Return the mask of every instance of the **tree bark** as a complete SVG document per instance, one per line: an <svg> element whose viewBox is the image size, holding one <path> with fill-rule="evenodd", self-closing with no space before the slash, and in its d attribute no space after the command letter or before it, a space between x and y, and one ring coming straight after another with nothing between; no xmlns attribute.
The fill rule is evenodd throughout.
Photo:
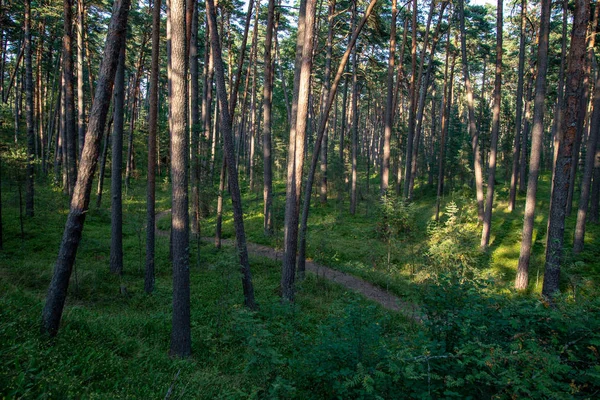
<svg viewBox="0 0 600 400"><path fill-rule="evenodd" d="M390 144L393 125L394 109L393 100L394 78L395 51L396 39L397 0L392 0L392 11L390 33L390 47L388 60L387 83L387 92L384 125L384 138L381 180L380 191L382 196L386 193L389 183L390 157Z"/></svg>
<svg viewBox="0 0 600 400"><path fill-rule="evenodd" d="M123 217L122 210L122 173L123 151L124 109L125 44L123 43L119 59L119 63L115 77L114 88L114 111L112 139L112 157L111 180L111 235L110 258L110 271L115 274L122 275L123 263L122 224Z"/></svg>
<svg viewBox="0 0 600 400"><path fill-rule="evenodd" d="M78 133L79 159L82 154L85 136L85 114L84 91L83 77L84 63L84 46L83 41L85 5L83 0L77 0L77 100L78 122Z"/></svg>
<svg viewBox="0 0 600 400"><path fill-rule="evenodd" d="M488 171L488 180L486 200L482 233L481 242L481 247L486 248L489 244L492 222L492 211L493 203L496 165L497 149L500 126L501 97L502 75L502 53L503 31L503 0L498 0L497 7L497 32L495 82L492 127Z"/></svg>
<svg viewBox="0 0 600 400"><path fill-rule="evenodd" d="M567 77L565 91L565 102L563 108L563 136L559 148L556 163L548 223L545 270L542 293L545 297L550 298L559 291L560 267L569 189L571 184L570 175L574 163L578 158L578 153L574 155L573 150L578 133L578 121L581 115L581 111L586 71L586 36L590 13L590 5L589 0L576 0L575 5L571 43L568 61Z"/></svg>
<svg viewBox="0 0 600 400"><path fill-rule="evenodd" d="M149 294L153 292L155 279L155 230L156 178L157 147L159 98L158 94L160 44L161 0L154 0L153 6L151 73L150 80L149 103L148 164L147 181L146 250L145 277L144 284L145 292Z"/></svg>
<svg viewBox="0 0 600 400"><path fill-rule="evenodd" d="M67 155L66 153L67 178L68 180L67 191L72 197L77 175L76 160L76 139L75 128L76 130L73 79L72 39L72 8L73 0L64 0L64 14L63 59L63 71L65 83L65 98L64 102L65 110L65 125L66 129L65 134Z"/></svg>
<svg viewBox="0 0 600 400"><path fill-rule="evenodd" d="M358 146L358 124L359 120L358 115L358 98L360 94L357 77L358 61L358 56L356 47L354 47L352 57L352 107L351 111L352 115L352 124L351 128L352 136L351 167L351 182L350 205L350 214L354 215L356 211L357 201L357 168ZM357 7L357 0L354 0L352 8L352 31L356 23Z"/></svg>
<svg viewBox="0 0 600 400"><path fill-rule="evenodd" d="M469 131L471 138L471 148L473 153L476 194L479 221L483 221L484 207L483 184L483 175L481 163L481 156L479 148L479 133L476 125L475 116L473 92L470 79L466 47L465 19L464 6L464 0L459 0L459 10L461 41L461 49L463 69L463 74L465 82L469 125Z"/></svg>
<svg viewBox="0 0 600 400"><path fill-rule="evenodd" d="M232 200L237 246L241 269L245 306L252 310L257 308L254 297L254 293L246 243L241 197L235 160L232 131L232 120L229 107L226 90L224 69L217 25L215 8L213 0L206 0L208 22L210 26L211 48L215 63L215 72L217 84L217 93L221 109L221 117L220 121L224 144L224 150L229 178L229 186Z"/></svg>
<svg viewBox="0 0 600 400"><path fill-rule="evenodd" d="M30 0L25 0L24 4L25 6L24 42L25 48L25 81L26 103L26 114L28 163L26 168L27 176L26 203L26 214L29 218L34 216L34 172L35 150L34 113L32 63L31 34L31 19Z"/></svg>
<svg viewBox="0 0 600 400"><path fill-rule="evenodd" d="M186 41L186 0L170 0L171 41L171 126L171 165L172 187L172 251L173 273L173 307L170 355L184 358L191 355L190 280L189 261L189 221L188 198L188 143L187 114L188 110L187 99L187 73L188 59Z"/></svg>
<svg viewBox="0 0 600 400"><path fill-rule="evenodd" d="M273 79L273 64L271 54L274 25L274 18L275 0L269 0L265 41L264 60L263 108L263 135L262 139L263 161L263 213L264 217L263 222L263 227L265 235L271 235L273 232L273 215L272 160L271 154L272 148L271 140Z"/></svg>
<svg viewBox="0 0 600 400"><path fill-rule="evenodd" d="M305 155L304 151L305 145L312 62L314 26L316 7L316 0L301 0L298 24L298 34L296 48L295 73L294 80L294 93L292 105L292 112L287 169L285 218L284 225L284 251L281 284L281 294L284 301L294 301L294 287L296 267L296 254L298 242L298 226L302 173Z"/></svg>
<svg viewBox="0 0 600 400"><path fill-rule="evenodd" d="M529 278L528 274L532 243L536 201L536 196L540 164L542 141L544 128L543 124L545 107L546 81L546 75L548 64L548 45L550 14L550 0L543 0L541 4L540 29L539 31L537 63L538 68L535 83L535 93L531 151L525 210L520 253L515 284L516 290L524 290L528 287Z"/></svg>
<svg viewBox="0 0 600 400"><path fill-rule="evenodd" d="M97 87L88 125L86 138L77 180L58 256L42 315L42 332L51 336L55 336L58 330L66 298L69 281L89 204L93 176L97 161L102 130L106 121L119 53L125 38L127 17L131 0L123 0L114 2L113 10L108 31L105 50L101 64Z"/></svg>
<svg viewBox="0 0 600 400"><path fill-rule="evenodd" d="M515 126L515 134L513 150L513 157L508 210L510 212L514 211L516 200L516 196L519 168L519 160L521 148L521 134L522 122L523 100L524 73L525 53L525 39L526 17L527 0L521 0L520 27L519 51L518 70L517 75L518 79L516 97Z"/></svg>

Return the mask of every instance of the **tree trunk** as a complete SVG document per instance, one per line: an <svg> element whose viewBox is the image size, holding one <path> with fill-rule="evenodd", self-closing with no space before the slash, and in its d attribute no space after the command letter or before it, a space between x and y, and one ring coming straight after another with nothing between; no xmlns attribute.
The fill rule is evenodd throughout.
<svg viewBox="0 0 600 400"><path fill-rule="evenodd" d="M390 33L390 47L388 60L387 83L387 91L384 126L384 135L383 152L382 167L380 191L382 196L386 193L389 183L390 157L390 146L394 115L393 110L394 69L395 59L396 31L397 7L397 0L392 0L392 13Z"/></svg>
<svg viewBox="0 0 600 400"><path fill-rule="evenodd" d="M417 6L417 0L413 0L413 6L411 28L412 35L411 46L411 75L409 91L410 104L409 105L409 123L406 150L404 190L404 197L406 200L410 200L409 195L410 175L411 171L414 136L415 124L416 98L416 87L417 83L416 78L417 68L416 64L417 60L417 15L418 11Z"/></svg>
<svg viewBox="0 0 600 400"><path fill-rule="evenodd" d="M192 2L193 11L189 43L190 47L189 52L190 86L190 100L191 160L191 171L192 215L192 221L191 230L194 235L199 235L200 231L200 199L199 195L200 185L200 178L199 145L200 133L199 94L199 84L198 80L199 76L198 49L198 10L197 1Z"/></svg>
<svg viewBox="0 0 600 400"><path fill-rule="evenodd" d="M85 4L83 0L77 0L77 81L77 99L78 121L78 133L79 159L83 150L85 135L85 112L83 80L84 58L84 46L83 41Z"/></svg>
<svg viewBox="0 0 600 400"><path fill-rule="evenodd" d="M77 175L76 160L76 133L74 97L73 78L72 41L72 8L73 0L64 0L64 12L63 63L63 71L65 83L65 123L66 129L65 134L67 155L66 153L68 183L67 188L69 195L72 196Z"/></svg>
<svg viewBox="0 0 600 400"><path fill-rule="evenodd" d="M274 25L274 18L275 0L269 0L268 7L267 24L265 38L264 61L263 107L263 136L262 140L263 160L263 213L264 217L263 224L264 233L268 236L273 233L273 212L272 163L272 159L271 155L272 147L271 139L273 83L273 64L271 54Z"/></svg>
<svg viewBox="0 0 600 400"><path fill-rule="evenodd" d="M543 0L541 4L540 29L538 38L537 73L535 84L535 93L531 151L525 210L520 253L515 286L516 290L525 290L528 286L529 278L528 274L532 243L536 201L536 195L540 164L542 141L544 128L543 123L544 117L546 86L546 75L548 64L548 47L550 12L550 0Z"/></svg>
<svg viewBox="0 0 600 400"><path fill-rule="evenodd" d="M513 157L508 209L510 213L515 210L516 196L519 168L519 160L521 148L521 134L522 122L523 100L524 73L525 53L525 39L526 17L527 0L521 0L520 27L519 56L517 77L518 77L516 100L515 123L515 134L513 150Z"/></svg>
<svg viewBox="0 0 600 400"><path fill-rule="evenodd" d="M492 221L492 212L494 193L495 176L496 166L497 148L500 125L501 97L502 75L502 63L503 7L503 0L498 0L497 9L497 31L496 60L495 81L492 128L488 169L488 180L486 200L481 242L481 247L486 248L489 244Z"/></svg>
<svg viewBox="0 0 600 400"><path fill-rule="evenodd" d="M217 83L217 93L221 109L221 117L220 121L224 144L224 150L229 178L229 185L232 201L238 254L239 254L242 277L242 283L246 308L247 307L252 310L257 308L254 297L254 293L246 243L241 197L235 160L232 131L232 120L229 107L225 83L224 69L217 25L215 8L213 0L206 1L208 21L210 26L211 46L212 54L215 61L215 71Z"/></svg>
<svg viewBox="0 0 600 400"><path fill-rule="evenodd" d="M359 120L358 115L358 99L360 92L357 79L358 59L357 50L355 46L353 50L352 61L352 128L351 126L352 138L351 167L351 182L350 205L350 214L354 215L356 211L357 201L357 168L358 146L358 124ZM357 0L354 0L352 8L352 31L356 23L357 7Z"/></svg>
<svg viewBox="0 0 600 400"><path fill-rule="evenodd" d="M111 180L111 235L110 258L110 271L115 274L122 275L123 263L122 224L123 219L122 206L122 172L123 150L124 110L125 50L126 46L123 44L120 56L114 84L114 122L112 136L112 157Z"/></svg>
<svg viewBox="0 0 600 400"><path fill-rule="evenodd" d="M110 142L110 134L114 116L114 112L108 112L111 116L104 134L104 142L103 149L101 155L100 165L98 177L96 208L101 208L102 199L105 174L106 164L108 156L108 149Z"/></svg>
<svg viewBox="0 0 600 400"><path fill-rule="evenodd" d="M154 0L153 8L152 31L152 50L151 67L149 100L150 104L148 130L148 170L147 180L146 249L145 279L144 284L145 292L149 294L154 291L155 273L155 222L156 178L157 147L159 99L158 92L158 84L160 71L159 67L160 45L161 0Z"/></svg>
<svg viewBox="0 0 600 400"><path fill-rule="evenodd" d="M27 170L26 214L29 218L34 216L34 172L35 150L34 113L32 63L31 34L31 21L30 0L24 0L25 10L24 38L25 50L25 81L26 103L27 148L28 156Z"/></svg>
<svg viewBox="0 0 600 400"><path fill-rule="evenodd" d="M42 315L42 332L51 336L55 336L58 330L66 298L69 281L87 213L90 197L92 182L97 161L102 130L106 121L119 53L125 39L126 25L130 2L129 0L115 1L107 35L106 46L100 69L97 87L88 125L86 140L78 174L77 184L74 191L57 260Z"/></svg>
<svg viewBox="0 0 600 400"><path fill-rule="evenodd" d="M467 56L466 45L465 20L464 5L464 0L459 0L459 10L461 41L461 49L463 69L467 102L469 125L469 131L471 138L471 146L473 154L477 204L478 208L478 217L479 221L483 221L484 207L483 184L483 175L481 163L481 156L479 148L479 133L476 125L475 118L473 92L470 79Z"/></svg>
<svg viewBox="0 0 600 400"><path fill-rule="evenodd" d="M188 109L187 100L187 69L188 59L186 45L186 0L170 0L171 41L171 129L172 220L173 301L172 328L171 334L170 355L184 358L191 355L190 279L189 262L189 226L188 193L188 146L187 113Z"/></svg>
<svg viewBox="0 0 600 400"><path fill-rule="evenodd" d="M287 169L285 218L284 227L284 252L281 282L281 294L284 301L294 301L294 287L296 267L296 254L298 242L298 227L302 172L303 168L310 85L310 78L312 67L313 40L316 5L316 0L301 0L298 24L298 33L296 49L294 88Z"/></svg>
<svg viewBox="0 0 600 400"><path fill-rule="evenodd" d="M564 123L562 127L563 135L559 148L556 163L548 223L545 270L542 293L545 297L550 298L559 291L560 267L564 234L571 170L578 158L578 152L574 156L573 149L578 133L578 120L581 115L581 111L586 71L586 36L590 13L590 5L589 0L576 0L575 5L572 34L568 62L567 78L565 90L565 101L563 109L563 119Z"/></svg>

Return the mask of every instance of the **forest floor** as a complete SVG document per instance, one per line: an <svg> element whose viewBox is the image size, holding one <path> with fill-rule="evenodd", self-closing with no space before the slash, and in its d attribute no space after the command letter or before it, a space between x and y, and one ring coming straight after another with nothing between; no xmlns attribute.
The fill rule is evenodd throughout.
<svg viewBox="0 0 600 400"><path fill-rule="evenodd" d="M324 265L319 264L307 259L306 262L306 271L314 274L321 278L326 279L358 293L369 299L378 303L386 309L399 312L410 318L420 321L422 318L417 305L403 300L391 293L368 282L355 276L333 269ZM277 249L263 245L247 242L247 248L249 253L255 256L268 258L277 262L282 260L283 252ZM156 230L157 236L164 237L169 237L169 231L161 229L157 223ZM170 214L170 210L166 210L156 214L156 222ZM235 239L222 239L222 244L228 246L235 246ZM203 237L202 242L213 242L215 238Z"/></svg>

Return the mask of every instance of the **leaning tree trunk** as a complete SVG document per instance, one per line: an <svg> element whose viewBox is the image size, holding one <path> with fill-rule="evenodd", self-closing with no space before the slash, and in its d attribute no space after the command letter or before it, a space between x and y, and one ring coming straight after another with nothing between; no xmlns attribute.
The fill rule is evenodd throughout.
<svg viewBox="0 0 600 400"><path fill-rule="evenodd" d="M567 79L565 90L565 101L563 109L562 141L559 146L554 175L554 181L548 223L545 270L542 294L549 298L559 291L560 267L564 237L565 221L570 183L570 175L573 163L577 162L578 154L573 155L573 149L577 136L578 120L580 116L586 71L585 66L587 54L586 49L586 36L590 13L590 0L576 0L575 7L571 44L568 61Z"/></svg>
<svg viewBox="0 0 600 400"><path fill-rule="evenodd" d="M208 22L210 27L211 44L211 48L215 63L215 73L217 84L217 93L221 109L221 128L224 144L224 150L229 178L229 186L232 200L236 238L242 276L242 282L245 306L251 309L257 309L254 297L254 292L248 256L243 217L242 205L235 159L232 131L232 120L228 103L223 62L221 48L217 26L215 6L212 0L206 1Z"/></svg>
<svg viewBox="0 0 600 400"><path fill-rule="evenodd" d="M73 195L53 276L51 281L42 315L42 332L54 337L58 330L66 298L69 281L88 209L93 178L97 162L102 130L105 124L120 50L125 39L127 17L131 0L122 0L114 3L111 19L108 30L105 51L102 59L95 97L89 119L84 149L78 172L78 178Z"/></svg>
<svg viewBox="0 0 600 400"><path fill-rule="evenodd" d="M489 244L492 221L492 212L494 193L495 174L496 168L497 147L500 125L501 92L502 80L502 63L503 7L503 0L498 0L497 9L497 35L495 83L492 128L489 161L488 183L481 241L481 247L486 248Z"/></svg>
<svg viewBox="0 0 600 400"><path fill-rule="evenodd" d="M543 0L541 11L537 61L538 69L535 84L535 95L531 151L525 210L520 253L515 286L516 290L526 290L530 278L528 274L532 243L536 200L536 196L539 172L544 128L543 124L545 104L546 82L546 75L548 64L548 45L550 14L550 0Z"/></svg>

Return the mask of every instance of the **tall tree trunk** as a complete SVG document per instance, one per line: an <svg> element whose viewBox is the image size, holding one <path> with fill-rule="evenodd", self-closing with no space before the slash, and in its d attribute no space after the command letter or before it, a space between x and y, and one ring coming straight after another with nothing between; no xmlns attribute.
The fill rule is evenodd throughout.
<svg viewBox="0 0 600 400"><path fill-rule="evenodd" d="M495 81L492 128L488 169L488 182L485 209L482 233L481 242L481 247L486 248L489 244L492 221L492 211L494 194L497 148L500 124L502 73L502 58L503 26L503 0L498 0L497 9L497 32Z"/></svg>
<svg viewBox="0 0 600 400"><path fill-rule="evenodd" d="M85 144L78 174L77 184L74 191L57 260L42 314L42 332L54 337L58 330L66 298L69 281L89 204L92 182L97 161L102 130L106 121L119 53L125 39L127 18L130 4L130 0L123 0L114 2L113 10L108 30L105 51L101 63L97 87L88 125Z"/></svg>
<svg viewBox="0 0 600 400"><path fill-rule="evenodd" d="M525 193L527 189L526 181L527 183L528 157L527 159L528 153L529 136L531 121L531 111L533 96L533 89L535 85L535 73L532 67L531 75L531 79L527 84L524 109L525 119L520 137L521 141L520 150L521 150L519 166L519 192Z"/></svg>
<svg viewBox="0 0 600 400"><path fill-rule="evenodd" d="M171 164L172 186L172 250L173 272L173 307L170 355L184 358L191 355L190 279L189 262L189 227L188 194L188 144L187 113L188 109L187 100L187 68L188 60L186 44L186 0L170 0L171 39L171 87L172 93L170 106L171 122Z"/></svg>
<svg viewBox="0 0 600 400"><path fill-rule="evenodd" d="M310 207L310 203L313 184L321 147L325 145L324 139L328 117L337 94L337 90L351 53L356 43L358 36L374 8L378 0L371 0L367 8L363 17L352 34L346 50L341 59L335 76L329 90L327 99L321 112L315 145L313 153L310 171L308 175L305 190L301 224L299 238L298 263L298 270L300 275L304 274L305 269L306 239L307 224Z"/></svg>
<svg viewBox="0 0 600 400"><path fill-rule="evenodd" d="M530 278L528 274L532 243L537 190L544 125L543 127L546 87L546 75L548 64L548 45L550 14L550 0L542 0L541 6L540 27L538 39L537 72L535 83L535 93L531 151L525 210L520 253L515 286L516 290L526 290Z"/></svg>
<svg viewBox="0 0 600 400"><path fill-rule="evenodd" d="M413 4L411 28L412 35L411 46L411 76L409 90L409 96L410 100L409 109L409 121L406 151L405 170L404 193L404 198L408 200L409 198L409 193L410 177L412 161L412 150L414 139L414 131L416 104L416 87L417 83L416 79L417 67L416 63L417 61L417 17L418 11L417 4L417 0L413 0Z"/></svg>
<svg viewBox="0 0 600 400"><path fill-rule="evenodd" d="M206 1L208 22L210 26L211 46L212 54L215 61L215 72L217 84L217 93L221 109L221 117L220 121L224 144L224 150L229 178L229 185L232 201L238 254L241 268L243 289L245 305L250 309L256 309L252 279L248 257L243 217L242 205L234 152L232 129L232 119L228 102L227 95L221 49L217 28L216 13L213 0Z"/></svg>
<svg viewBox="0 0 600 400"><path fill-rule="evenodd" d="M160 42L161 0L154 0L153 8L152 31L152 50L149 100L150 104L149 114L148 155L147 189L146 258L144 287L146 293L150 293L154 290L155 274L155 216L156 194L156 174L157 152L159 98L158 94L159 68Z"/></svg>
<svg viewBox="0 0 600 400"><path fill-rule="evenodd" d="M390 157L390 146L394 115L393 114L393 100L394 78L395 51L396 41L396 29L397 7L397 0L392 0L392 13L390 33L390 47L388 60L387 83L387 91L384 126L384 137L383 152L382 167L380 191L382 196L386 193L389 183Z"/></svg>
<svg viewBox="0 0 600 400"><path fill-rule="evenodd" d="M64 0L64 12L63 61L63 69L65 84L65 122L66 130L65 134L67 155L66 153L68 185L67 189L70 196L72 196L77 175L76 160L76 133L74 97L73 79L72 38L72 8L73 0Z"/></svg>
<svg viewBox="0 0 600 400"><path fill-rule="evenodd" d="M520 140L522 125L523 97L525 52L525 39L526 17L527 0L521 0L520 27L519 56L517 78L518 78L516 98L515 125L515 134L513 150L513 157L508 209L510 213L514 210L516 202L516 196L519 168L519 160L521 148L521 138Z"/></svg>
<svg viewBox="0 0 600 400"><path fill-rule="evenodd" d="M567 78L565 90L565 101L563 109L563 136L559 147L554 176L554 189L552 193L548 223L545 270L542 294L550 299L559 290L560 268L566 216L571 170L578 158L578 153L574 155L573 149L578 133L578 120L581 115L582 101L586 71L586 36L590 13L590 0L576 0L568 63Z"/></svg>
<svg viewBox="0 0 600 400"><path fill-rule="evenodd" d="M104 134L104 142L103 149L101 155L100 165L99 169L97 190L96 209L101 207L103 191L104 183L106 164L108 156L108 148L110 144L110 136L111 129L113 122L114 112L108 112L111 116Z"/></svg>
<svg viewBox="0 0 600 400"><path fill-rule="evenodd" d="M354 215L356 211L357 201L357 168L358 146L358 125L359 121L358 114L358 99L360 92L357 79L358 59L357 50L355 46L353 50L352 61L352 128L351 126L352 138L351 167L351 182L350 205L350 214ZM352 8L352 31L356 25L357 5L357 0L354 0Z"/></svg>
<svg viewBox="0 0 600 400"><path fill-rule="evenodd" d="M466 46L465 19L464 6L464 0L459 0L459 10L461 41L461 49L463 69L463 73L465 84L469 124L469 131L471 138L471 146L473 154L475 179L477 204L478 210L478 219L482 222L484 211L483 180L483 175L481 161L481 156L479 148L479 135L475 120L474 101L472 88L470 78L468 64Z"/></svg>
<svg viewBox="0 0 600 400"><path fill-rule="evenodd" d="M595 152L594 167L592 188L591 192L590 207L589 218L590 222L597 224L599 223L600 205L600 144L597 143Z"/></svg>
<svg viewBox="0 0 600 400"><path fill-rule="evenodd" d="M265 38L264 61L263 107L263 135L262 139L263 161L263 212L264 218L263 223L263 227L265 235L271 235L273 232L273 192L272 181L273 177L272 166L272 159L271 155L272 147L271 139L273 83L273 64L271 54L274 25L274 18L275 0L269 0L268 7L267 24Z"/></svg>
<svg viewBox="0 0 600 400"><path fill-rule="evenodd" d="M29 218L34 216L34 172L35 150L34 113L32 63L31 34L31 19L30 0L25 0L25 16L24 33L25 55L25 76L26 108L27 142L28 151L27 176L26 205L26 214Z"/></svg>
<svg viewBox="0 0 600 400"><path fill-rule="evenodd" d="M294 83L294 93L292 105L292 112L287 169L285 218L284 227L284 252L281 285L282 300L289 301L294 301L294 287L296 267L296 256L298 241L298 226L302 173L305 154L304 155L310 86L310 78L312 67L314 25L316 8L316 0L301 0L298 24L298 34L296 46L296 53Z"/></svg>
<svg viewBox="0 0 600 400"><path fill-rule="evenodd" d="M597 71L594 92L593 110L589 136L587 143L587 147L584 170L582 180L576 224L574 237L573 250L575 254L580 253L583 249L589 200L590 200L591 183L594 167L594 163L596 156L596 152L600 127L600 71ZM597 14L598 7L595 12Z"/></svg>
<svg viewBox="0 0 600 400"><path fill-rule="evenodd" d="M83 150L85 135L85 110L83 81L84 67L84 43L83 45L84 37L84 20L85 6L83 0L77 0L77 79L77 99L78 121L78 133L79 159Z"/></svg>
<svg viewBox="0 0 600 400"><path fill-rule="evenodd" d="M193 13L192 18L189 44L190 94L190 100L191 160L191 188L192 198L192 225L191 230L194 235L199 235L200 231L200 196L199 192L200 188L200 172L199 147L200 131L199 94L199 84L198 80L199 76L198 49L198 6L196 1L193 1Z"/></svg>
<svg viewBox="0 0 600 400"><path fill-rule="evenodd" d="M110 269L112 273L122 275L123 265L122 220L123 222L122 203L122 172L123 150L124 110L125 51L125 43L123 43L119 59L119 63L115 77L114 88L114 110L112 140L112 157L111 180L111 235L110 258Z"/></svg>

